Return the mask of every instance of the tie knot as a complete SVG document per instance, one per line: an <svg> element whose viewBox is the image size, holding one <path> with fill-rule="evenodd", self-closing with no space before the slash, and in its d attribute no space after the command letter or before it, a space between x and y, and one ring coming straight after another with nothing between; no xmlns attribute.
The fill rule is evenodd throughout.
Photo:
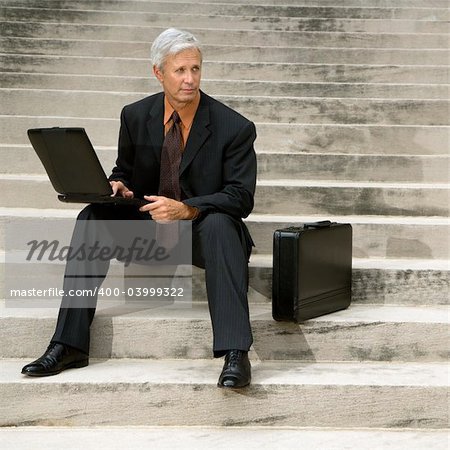
<svg viewBox="0 0 450 450"><path fill-rule="evenodd" d="M172 119L175 124L178 124L181 120L179 115L175 110L172 114Z"/></svg>

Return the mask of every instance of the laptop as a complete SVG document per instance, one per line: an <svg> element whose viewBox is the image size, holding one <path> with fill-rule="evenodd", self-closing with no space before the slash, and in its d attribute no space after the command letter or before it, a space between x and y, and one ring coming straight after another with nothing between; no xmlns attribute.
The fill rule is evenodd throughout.
<svg viewBox="0 0 450 450"><path fill-rule="evenodd" d="M42 163L54 188L58 194L58 199L64 202L75 203L106 203L141 206L148 203L145 199L135 198L112 197L113 191L99 160L84 128L55 128L43 128L29 129L27 133L31 143Z"/></svg>

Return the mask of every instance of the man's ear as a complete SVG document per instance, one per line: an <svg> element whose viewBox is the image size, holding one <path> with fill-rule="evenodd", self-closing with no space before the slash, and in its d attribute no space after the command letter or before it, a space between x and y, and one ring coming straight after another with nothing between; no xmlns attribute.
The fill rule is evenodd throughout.
<svg viewBox="0 0 450 450"><path fill-rule="evenodd" d="M153 67L153 72L157 79L162 83L163 81L163 75L161 70L155 65Z"/></svg>

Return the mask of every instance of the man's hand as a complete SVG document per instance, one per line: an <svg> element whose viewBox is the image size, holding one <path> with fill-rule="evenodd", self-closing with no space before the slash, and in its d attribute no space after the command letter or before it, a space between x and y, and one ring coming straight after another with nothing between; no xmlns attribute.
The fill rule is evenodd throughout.
<svg viewBox="0 0 450 450"><path fill-rule="evenodd" d="M113 192L112 196L117 196L127 198L132 198L134 197L134 193L130 190L120 181L110 181L110 184L112 188Z"/></svg>
<svg viewBox="0 0 450 450"><path fill-rule="evenodd" d="M140 208L140 212L148 212L152 217L152 219L160 223L166 223L177 220L191 220L196 218L199 214L198 209L190 206L178 201L161 196L144 196L144 199L150 202L149 204L145 205Z"/></svg>

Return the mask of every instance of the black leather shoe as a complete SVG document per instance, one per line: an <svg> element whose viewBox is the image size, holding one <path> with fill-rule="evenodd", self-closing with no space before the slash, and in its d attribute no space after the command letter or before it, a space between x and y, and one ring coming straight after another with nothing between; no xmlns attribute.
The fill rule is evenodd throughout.
<svg viewBox="0 0 450 450"><path fill-rule="evenodd" d="M88 355L74 348L58 343L50 343L45 353L38 359L23 367L21 373L29 376L33 376L37 377L55 375L66 369L73 368L79 368L87 366L89 362Z"/></svg>
<svg viewBox="0 0 450 450"><path fill-rule="evenodd" d="M225 361L222 372L219 378L218 387L237 388L241 388L250 384L251 378L251 366L248 357L248 352L239 350L230 350L225 356Z"/></svg>

